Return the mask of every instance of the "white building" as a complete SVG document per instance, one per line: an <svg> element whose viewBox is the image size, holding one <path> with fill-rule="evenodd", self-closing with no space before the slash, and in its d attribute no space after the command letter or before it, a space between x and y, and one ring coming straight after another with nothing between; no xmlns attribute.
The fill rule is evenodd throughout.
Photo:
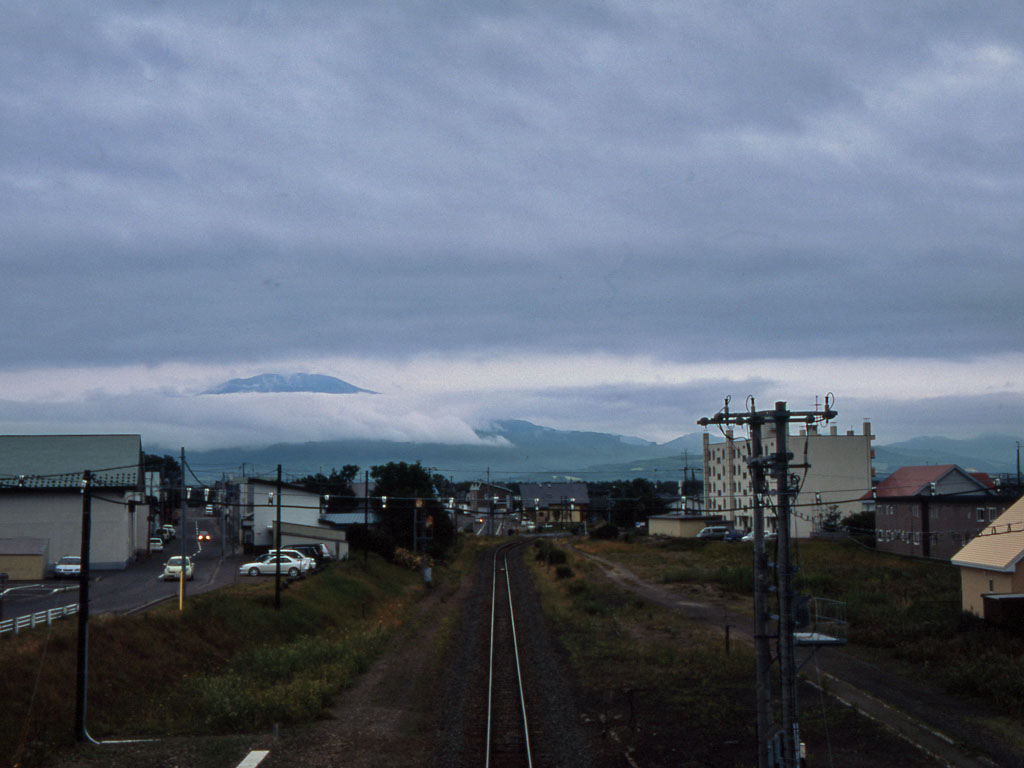
<svg viewBox="0 0 1024 768"><path fill-rule="evenodd" d="M90 567L97 569L122 569L147 547L149 531L148 506L144 504L141 437L137 435L0 435L0 539L32 538L45 541L45 570L51 570L56 561L65 555L78 555L81 550L83 510L82 473L88 469L92 475L90 501Z"/></svg>
<svg viewBox="0 0 1024 768"><path fill-rule="evenodd" d="M280 510L282 547L290 544L323 542L329 546L337 559L348 559L348 547L345 531L322 519L324 514L323 500L321 496L300 486L282 483L280 487ZM269 549L274 543L278 511L278 486L275 480L248 478L239 487L239 505L241 512L242 544L248 552L254 549Z"/></svg>
<svg viewBox="0 0 1024 768"><path fill-rule="evenodd" d="M789 473L799 478L799 492L792 501L792 536L806 537L819 528L828 514L837 513L840 519L863 510L862 497L872 489L871 422L864 422L861 435L850 430L841 436L833 425L826 435L813 426L801 428L799 434L786 436L787 451L793 454ZM704 514L719 514L732 521L736 529L748 530L752 529L754 500L747 459L751 454L750 439L735 437L732 430L726 430L724 443L711 443L708 433L704 433ZM767 455L777 451L777 440L773 424L762 427L762 454ZM775 530L774 494L769 494L765 506L765 525L767 530ZM775 480L768 477L768 489L774 492Z"/></svg>

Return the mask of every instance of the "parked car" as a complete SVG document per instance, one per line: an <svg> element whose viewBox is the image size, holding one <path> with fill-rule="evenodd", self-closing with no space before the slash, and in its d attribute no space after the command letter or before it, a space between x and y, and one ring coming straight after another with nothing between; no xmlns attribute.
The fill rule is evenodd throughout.
<svg viewBox="0 0 1024 768"><path fill-rule="evenodd" d="M313 558L317 565L323 565L328 561L333 559L333 556L326 544L322 543L310 543L308 544L291 544L290 549L296 550L304 556Z"/></svg>
<svg viewBox="0 0 1024 768"><path fill-rule="evenodd" d="M54 573L54 578L66 578L79 577L81 573L81 558L78 556L62 556L55 566Z"/></svg>
<svg viewBox="0 0 1024 768"><path fill-rule="evenodd" d="M289 557L300 562L300 569L304 572L314 570L317 562L311 557L302 553L296 549L290 547L277 550L272 549L263 556L268 557L278 554Z"/></svg>
<svg viewBox="0 0 1024 768"><path fill-rule="evenodd" d="M162 552L164 548L164 539L158 535L154 537L150 537L148 544L150 552Z"/></svg>
<svg viewBox="0 0 1024 768"><path fill-rule="evenodd" d="M718 540L725 540L731 534L733 529L729 526L723 525L713 525L701 529L697 535L697 539Z"/></svg>
<svg viewBox="0 0 1024 768"><path fill-rule="evenodd" d="M750 531L742 537L741 541L746 542L753 542L755 537L754 536L754 532ZM771 541L777 539L777 535L775 532L767 531L764 534L765 541Z"/></svg>
<svg viewBox="0 0 1024 768"><path fill-rule="evenodd" d="M194 577L194 564L190 557L174 556L169 559L165 565L163 572L160 578L163 580L176 580L181 578L183 558L185 563L184 574L185 579L192 581Z"/></svg>
<svg viewBox="0 0 1024 768"><path fill-rule="evenodd" d="M166 541L173 539L176 537L174 526L169 524L163 524L160 529Z"/></svg>
<svg viewBox="0 0 1024 768"><path fill-rule="evenodd" d="M256 576L263 575L276 575L279 561L281 572L292 578L297 578L303 571L301 561L285 555L269 555L259 560L243 564L238 571L242 575Z"/></svg>

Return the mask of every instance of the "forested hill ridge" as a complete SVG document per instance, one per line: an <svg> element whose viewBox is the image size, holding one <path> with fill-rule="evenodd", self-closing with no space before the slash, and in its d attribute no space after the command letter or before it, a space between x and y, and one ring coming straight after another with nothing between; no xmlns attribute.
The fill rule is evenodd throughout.
<svg viewBox="0 0 1024 768"><path fill-rule="evenodd" d="M364 469L392 461L417 462L456 480L485 479L489 473L492 480L553 480L568 476L588 480L629 479L641 477L678 481L701 471L702 435L696 432L661 444L639 438L596 432L559 430L520 420L502 420L478 431L479 444L455 444L356 439L295 443L281 443L259 447L238 447L186 452L189 464L208 473L239 473L244 463L247 473L265 474L281 463L287 475L300 476L352 464ZM888 445L876 445L874 465L879 476L887 475L901 465L958 464L967 469L998 474L1015 473L1017 438L1005 435L986 435L965 441L939 437L921 437ZM146 445L146 452L176 454L176 450Z"/></svg>

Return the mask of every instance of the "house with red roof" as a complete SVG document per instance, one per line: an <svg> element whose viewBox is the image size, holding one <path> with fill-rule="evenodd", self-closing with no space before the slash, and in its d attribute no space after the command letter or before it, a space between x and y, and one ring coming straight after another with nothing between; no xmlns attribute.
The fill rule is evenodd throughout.
<svg viewBox="0 0 1024 768"><path fill-rule="evenodd" d="M971 473L955 464L901 467L877 484L873 492L875 503L875 533L877 550L898 554L948 560L979 532L1005 511L1010 501L998 495L991 479L983 473Z"/></svg>

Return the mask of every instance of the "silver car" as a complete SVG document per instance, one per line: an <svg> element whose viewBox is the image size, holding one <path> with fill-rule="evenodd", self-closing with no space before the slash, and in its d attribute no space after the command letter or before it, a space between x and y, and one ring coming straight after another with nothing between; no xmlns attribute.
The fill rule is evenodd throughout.
<svg viewBox="0 0 1024 768"><path fill-rule="evenodd" d="M280 561L280 571L293 579L301 575L303 569L301 561L285 555L269 555L259 560L244 564L240 568L238 572L242 575L256 576L263 575L275 575Z"/></svg>

